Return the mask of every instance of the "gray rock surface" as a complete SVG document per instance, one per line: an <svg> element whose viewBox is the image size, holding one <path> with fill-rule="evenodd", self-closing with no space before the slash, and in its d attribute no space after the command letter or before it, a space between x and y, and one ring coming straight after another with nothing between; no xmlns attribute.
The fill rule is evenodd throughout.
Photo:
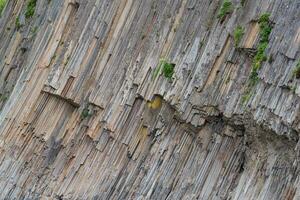
<svg viewBox="0 0 300 200"><path fill-rule="evenodd" d="M300 200L300 180L299 145L300 115L299 110L300 80L294 76L294 70L300 60L300 0L232 0L232 12L226 15L223 20L217 17L223 1L214 0L37 0L34 15L28 18L25 14L29 1L9 0L0 19L0 192L0 199L164 199L239 200L243 199L286 200ZM260 44L260 30L258 19L263 13L270 13L271 32L265 53L267 57L258 70L258 81L250 87L254 56ZM155 75L162 59L175 64L173 79L166 78L162 69ZM239 25L244 28L244 34L238 46L234 45L234 30Z"/></svg>

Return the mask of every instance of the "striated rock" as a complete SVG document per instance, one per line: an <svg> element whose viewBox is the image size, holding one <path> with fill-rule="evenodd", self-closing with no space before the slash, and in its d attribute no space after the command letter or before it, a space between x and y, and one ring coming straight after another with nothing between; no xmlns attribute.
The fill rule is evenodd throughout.
<svg viewBox="0 0 300 200"><path fill-rule="evenodd" d="M202 199L231 200L252 199L276 199L295 200L300 199L299 131L300 127L300 81L293 74L300 57L300 0L232 0L232 9L223 18L217 17L223 2L216 0L117 0L36 0L33 16L27 16L29 1L8 0L0 20L0 181L0 199ZM261 28L258 20L263 13L270 13L269 23L272 27L265 52L266 56L257 72L257 81L252 85L253 60L259 51ZM161 59L175 67L171 79L165 77ZM238 26L243 27L244 33L239 44L235 46L234 30Z"/></svg>

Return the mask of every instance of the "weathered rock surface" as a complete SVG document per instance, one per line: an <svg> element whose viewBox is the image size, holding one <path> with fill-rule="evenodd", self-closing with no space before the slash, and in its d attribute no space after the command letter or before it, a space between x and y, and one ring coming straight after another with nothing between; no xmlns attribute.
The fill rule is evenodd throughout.
<svg viewBox="0 0 300 200"><path fill-rule="evenodd" d="M0 19L0 90L1 94L0 135L0 199L200 199L237 200L246 199L285 200L300 199L300 170L298 141L300 126L300 81L292 75L300 56L300 0L259 0L233 1L234 11L221 20L216 16L223 2L215 0L38 0L32 17L26 19L25 14L28 1L9 0ZM269 12L273 27L266 52L268 60L263 62L258 72L258 83L247 89L255 51L259 42L259 26L257 21L260 15ZM172 80L166 79L162 73L152 76L162 57L176 65ZM245 33L238 47L234 46L233 31L239 25L244 26Z"/></svg>

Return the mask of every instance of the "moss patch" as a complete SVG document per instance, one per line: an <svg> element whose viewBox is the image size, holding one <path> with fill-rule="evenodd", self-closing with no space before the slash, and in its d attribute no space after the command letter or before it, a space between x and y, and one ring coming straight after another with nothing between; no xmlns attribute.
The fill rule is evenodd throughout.
<svg viewBox="0 0 300 200"><path fill-rule="evenodd" d="M84 107L81 113L80 117L82 120L88 117L90 117L94 114L93 113L88 107L87 105L86 107Z"/></svg>
<svg viewBox="0 0 300 200"><path fill-rule="evenodd" d="M257 52L254 57L252 65L252 70L251 72L250 81L255 82L256 82L257 73L260 68L262 63L267 60L267 55L266 57L265 50L267 49L269 41L269 36L272 30L272 27L269 19L270 15L269 13L266 13L261 15L258 21L260 29L260 33L259 34L260 40L258 45Z"/></svg>
<svg viewBox="0 0 300 200"><path fill-rule="evenodd" d="M175 64L166 62L163 64L163 73L166 78L171 79L174 73Z"/></svg>
<svg viewBox="0 0 300 200"><path fill-rule="evenodd" d="M155 69L153 73L153 79L156 79L160 72L162 71L165 78L167 78L167 79L171 80L172 77L174 73L175 64L173 63L167 62L165 59L161 59L159 64Z"/></svg>
<svg viewBox="0 0 300 200"><path fill-rule="evenodd" d="M34 15L35 11L36 5L37 0L29 0L28 4L27 5L25 15L26 19L32 18L31 17Z"/></svg>
<svg viewBox="0 0 300 200"><path fill-rule="evenodd" d="M17 16L15 22L16 29L19 30L22 26L20 22L20 18L21 17Z"/></svg>
<svg viewBox="0 0 300 200"><path fill-rule="evenodd" d="M232 2L228 0L224 0L220 10L219 9L218 18L221 19L223 21L225 18L227 14L231 14L233 11L233 6Z"/></svg>
<svg viewBox="0 0 300 200"><path fill-rule="evenodd" d="M249 81L246 88L245 93L242 98L243 105L244 104L249 100L252 95L252 87L254 87L258 81L259 79L258 75L258 71L260 68L262 63L267 60L267 55L266 57L265 50L267 49L269 42L269 36L272 30L270 19L269 20L270 14L268 13L263 13L258 20L259 25L260 29L259 36L260 40L257 49L257 51L254 57L252 64L252 69L250 74ZM299 77L300 75L300 68L299 70Z"/></svg>
<svg viewBox="0 0 300 200"><path fill-rule="evenodd" d="M4 9L6 4L6 0L0 0L0 17L3 10Z"/></svg>
<svg viewBox="0 0 300 200"><path fill-rule="evenodd" d="M244 34L244 28L241 26L237 26L234 31L234 35L233 33L234 39L235 47L239 47L238 46Z"/></svg>

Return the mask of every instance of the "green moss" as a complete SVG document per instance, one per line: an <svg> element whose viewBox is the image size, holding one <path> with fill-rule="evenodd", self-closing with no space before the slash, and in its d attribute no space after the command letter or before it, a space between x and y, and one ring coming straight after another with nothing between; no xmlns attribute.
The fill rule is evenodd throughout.
<svg viewBox="0 0 300 200"><path fill-rule="evenodd" d="M227 14L229 14L233 12L233 6L232 2L228 0L224 0L221 8L219 11L218 16L219 19L224 20Z"/></svg>
<svg viewBox="0 0 300 200"><path fill-rule="evenodd" d="M234 31L233 37L234 36L235 47L237 47L239 44L244 34L244 28L240 26L237 26Z"/></svg>
<svg viewBox="0 0 300 200"><path fill-rule="evenodd" d="M241 0L241 5L244 6L245 6L246 2L246 0Z"/></svg>
<svg viewBox="0 0 300 200"><path fill-rule="evenodd" d="M82 120L88 117L90 117L94 115L94 113L93 109L89 108L89 105L85 105L81 113L80 117Z"/></svg>
<svg viewBox="0 0 300 200"><path fill-rule="evenodd" d="M82 111L81 115L81 119L84 119L90 116L89 109L88 108L84 108Z"/></svg>
<svg viewBox="0 0 300 200"><path fill-rule="evenodd" d="M269 21L270 13L265 13L263 14L259 17L258 22L259 24L264 23L269 23Z"/></svg>
<svg viewBox="0 0 300 200"><path fill-rule="evenodd" d="M0 0L0 17L2 13L2 12L5 7L6 3L6 0Z"/></svg>
<svg viewBox="0 0 300 200"><path fill-rule="evenodd" d="M243 104L249 100L252 95L252 87L254 87L257 83L259 79L258 75L258 71L260 68L262 63L267 60L267 55L265 54L265 50L267 49L269 42L269 36L272 30L272 27L269 19L270 15L269 13L265 13L260 16L260 17L258 21L260 29L259 36L260 40L257 49L257 51L254 57L252 64L252 68L249 79L245 94L243 95L242 100ZM299 68L299 78L300 76L300 66Z"/></svg>
<svg viewBox="0 0 300 200"><path fill-rule="evenodd" d="M166 62L165 64L164 62L163 69L163 73L166 78L171 79L173 75L175 66L175 64Z"/></svg>
<svg viewBox="0 0 300 200"><path fill-rule="evenodd" d="M259 69L262 63L262 62L267 60L267 56L265 55L265 51L268 45L268 42L262 42L264 43L259 43L257 50L257 52L254 58L252 66L252 69L256 71Z"/></svg>
<svg viewBox="0 0 300 200"><path fill-rule="evenodd" d="M156 79L160 72L161 71L162 71L164 76L168 79L171 80L172 77L174 72L175 64L168 62L164 59L161 59L159 64L156 68L153 73L153 79Z"/></svg>
<svg viewBox="0 0 300 200"><path fill-rule="evenodd" d="M297 79L300 78L300 59L296 65L295 69L293 70L293 74Z"/></svg>
<svg viewBox="0 0 300 200"><path fill-rule="evenodd" d="M260 31L259 34L260 40L257 49L257 51L254 57L252 65L252 70L251 74L257 74L257 72L260 68L262 63L263 62L267 60L267 55L266 57L265 50L267 49L269 41L269 36L272 30L271 24L269 19L270 15L269 13L265 13L261 15L258 21L260 27ZM250 76L250 79L251 81L251 77L255 77L254 76Z"/></svg>
<svg viewBox="0 0 300 200"><path fill-rule="evenodd" d="M256 70L252 70L250 74L249 80L248 87L252 87L255 86L259 79L258 74Z"/></svg>
<svg viewBox="0 0 300 200"><path fill-rule="evenodd" d="M15 22L16 29L19 30L22 26L20 22L20 18L21 17L17 16Z"/></svg>
<svg viewBox="0 0 300 200"><path fill-rule="evenodd" d="M36 4L37 0L29 0L29 2L28 2L25 14L26 19L28 19L32 17L34 15L35 11Z"/></svg>

